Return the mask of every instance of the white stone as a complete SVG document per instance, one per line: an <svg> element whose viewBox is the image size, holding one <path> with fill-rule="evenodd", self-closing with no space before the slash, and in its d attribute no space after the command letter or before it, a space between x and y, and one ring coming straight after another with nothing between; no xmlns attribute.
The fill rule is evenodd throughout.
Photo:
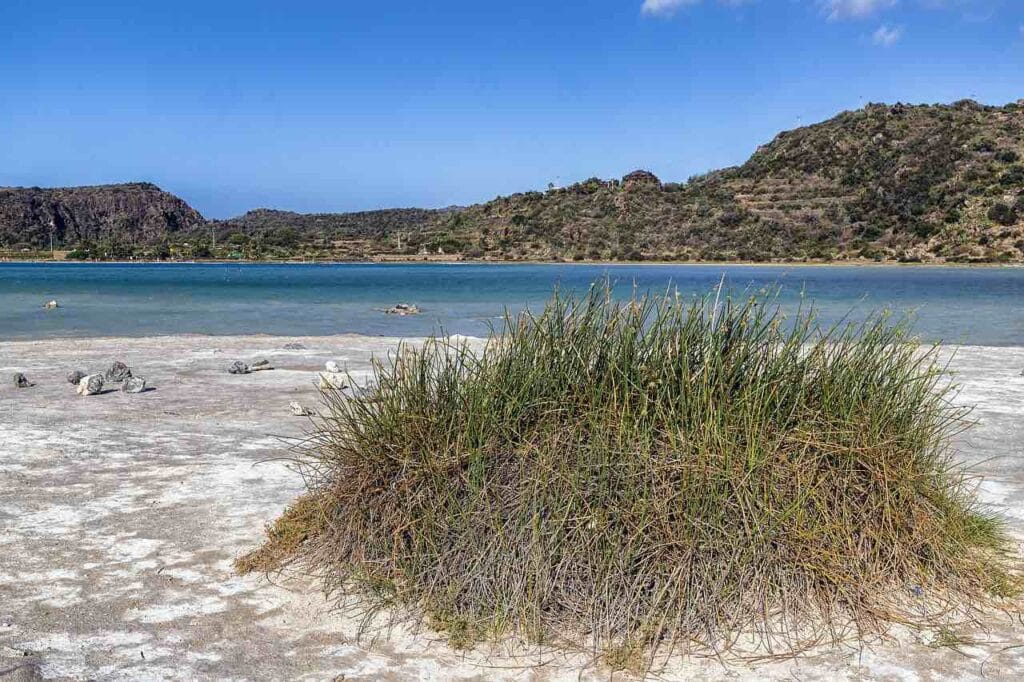
<svg viewBox="0 0 1024 682"><path fill-rule="evenodd" d="M322 372L319 376L318 386L320 389L337 390L341 390L347 388L347 375L340 372Z"/></svg>
<svg viewBox="0 0 1024 682"><path fill-rule="evenodd" d="M98 394L102 391L104 383L103 375L98 374L84 376L79 382L77 390L78 395L86 396Z"/></svg>
<svg viewBox="0 0 1024 682"><path fill-rule="evenodd" d="M343 371L337 362L333 360L325 362L325 368L328 373L339 373Z"/></svg>

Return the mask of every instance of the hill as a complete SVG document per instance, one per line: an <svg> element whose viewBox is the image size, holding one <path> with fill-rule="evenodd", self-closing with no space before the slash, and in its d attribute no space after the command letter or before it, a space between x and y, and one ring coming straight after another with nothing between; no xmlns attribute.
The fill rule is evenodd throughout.
<svg viewBox="0 0 1024 682"><path fill-rule="evenodd" d="M967 262L1024 262L1024 100L997 108L966 100L948 105L873 104L814 125L784 132L755 152L745 164L692 178L684 183L665 183L647 171L636 171L619 180L590 179L567 187L513 194L469 207L437 210L401 209L332 214L301 214L260 208L229 220L207 222L183 201L148 183L64 189L0 189L0 245L46 246L52 231L58 244L79 247L79 257L280 258L418 258L424 255L497 260L835 260L854 259Z"/></svg>
<svg viewBox="0 0 1024 682"><path fill-rule="evenodd" d="M685 183L662 183L650 173L637 171L619 181L592 179L564 188L501 197L435 221L426 235L427 241L490 256L520 258L742 260L869 258L874 259L972 261L1018 261L1024 258L1024 106L1019 103L996 108L966 101L950 105L874 105L780 135L756 151L745 164L696 177Z"/></svg>
<svg viewBox="0 0 1024 682"><path fill-rule="evenodd" d="M46 189L42 188L0 188L0 245L12 249L49 246L51 235L56 246L91 244L105 241L132 245L152 243L175 233L185 232L204 223L205 219L183 200L150 183L131 183L125 184Z"/></svg>

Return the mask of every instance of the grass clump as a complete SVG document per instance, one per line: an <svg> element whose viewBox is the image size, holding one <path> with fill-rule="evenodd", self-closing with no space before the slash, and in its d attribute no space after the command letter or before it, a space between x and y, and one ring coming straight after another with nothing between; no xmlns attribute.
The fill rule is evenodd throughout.
<svg viewBox="0 0 1024 682"><path fill-rule="evenodd" d="M282 538L296 538L292 523L312 519L299 544L280 543L272 530L266 556L298 555L334 595L359 594L451 632L460 646L512 632L536 641L587 644L605 652L614 667L678 648L723 652L742 638L775 653L893 622L934 623L949 612L967 613L993 600L992 587L1012 584L1001 523L978 508L967 480L951 458L950 438L964 427L964 411L953 406L935 348L923 348L907 336L906 324L881 317L822 331L806 311L790 319L760 302L647 296L620 303L596 287L584 298L555 296L543 312L513 318L480 351L442 337L404 348L376 367L379 388L372 399L346 399L333 392L324 396L328 408L301 449L317 513L292 512Z"/></svg>

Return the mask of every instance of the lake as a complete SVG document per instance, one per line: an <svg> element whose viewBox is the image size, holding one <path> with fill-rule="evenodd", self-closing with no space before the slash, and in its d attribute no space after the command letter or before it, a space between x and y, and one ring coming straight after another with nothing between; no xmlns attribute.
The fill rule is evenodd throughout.
<svg viewBox="0 0 1024 682"><path fill-rule="evenodd" d="M699 295L715 289L724 276L725 289L736 295L776 289L780 303L786 310L813 301L823 322L830 323L850 314L856 319L879 307L916 315L915 329L926 340L975 345L1024 345L1024 269L909 266L798 266L517 264L40 264L0 263L0 340L72 337L165 335L182 333L227 334L324 335L346 333L413 337L439 331L472 335L485 335L489 325L499 323L505 309L538 308L554 289L585 291L590 283L606 277L615 284L616 295L628 296L632 290L663 292L674 286L684 295ZM379 310L399 302L415 303L424 311L420 316L398 317L384 314ZM58 299L61 308L47 311L41 306L50 299Z"/></svg>

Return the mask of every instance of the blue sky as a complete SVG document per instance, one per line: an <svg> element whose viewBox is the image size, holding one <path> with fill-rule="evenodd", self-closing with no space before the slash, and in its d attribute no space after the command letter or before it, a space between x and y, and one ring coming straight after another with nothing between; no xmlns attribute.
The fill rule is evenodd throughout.
<svg viewBox="0 0 1024 682"><path fill-rule="evenodd" d="M256 207L325 211L473 203L502 194L597 176L618 177L635 168L648 168L669 181L741 161L779 131L822 119L870 101L945 102L967 97L998 105L1024 97L1024 3L1019 0L518 0L351 2L347 0L117 2L6 0L0 17L0 185L54 186L149 180L182 196L209 217L226 217Z"/></svg>

